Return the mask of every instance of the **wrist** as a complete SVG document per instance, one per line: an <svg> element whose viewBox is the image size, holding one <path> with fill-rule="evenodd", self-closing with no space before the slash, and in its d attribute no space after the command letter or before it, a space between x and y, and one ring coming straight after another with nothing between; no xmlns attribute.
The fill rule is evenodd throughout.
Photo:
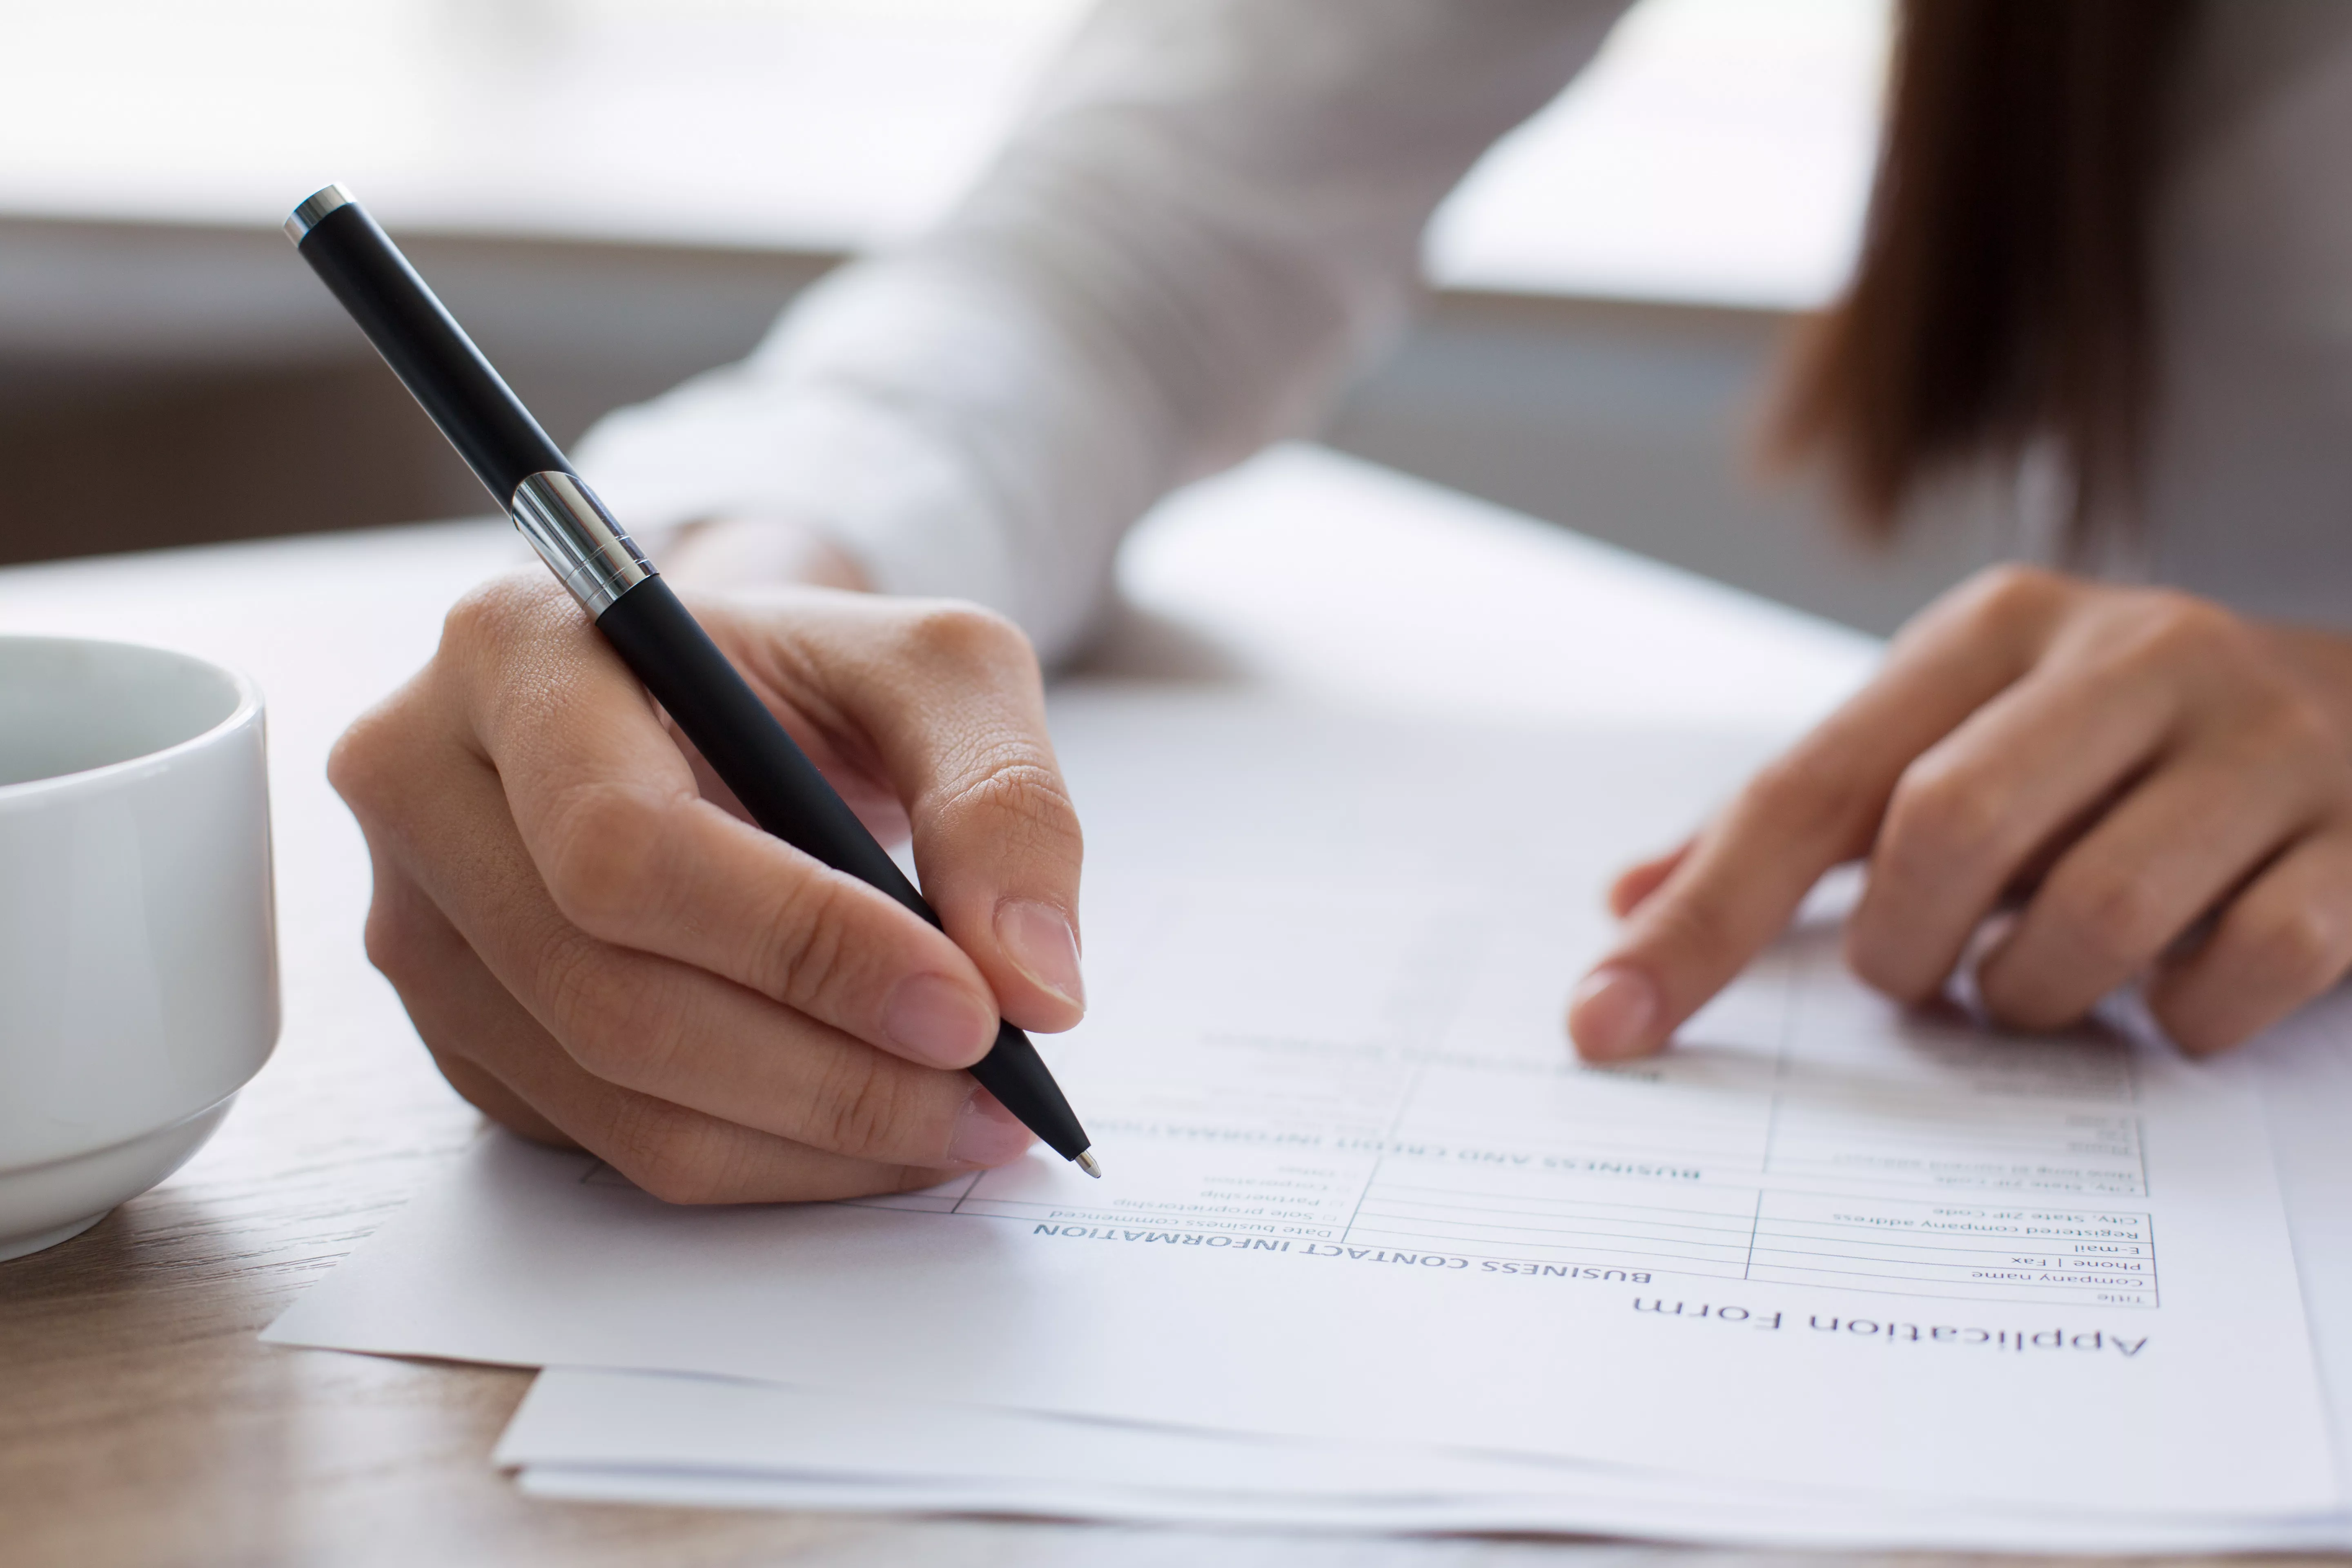
<svg viewBox="0 0 2352 1568"><path fill-rule="evenodd" d="M865 592L872 591L873 584L859 563L823 533L795 520L767 517L730 517L696 521L677 530L664 552L663 571L680 585L738 588L758 584L801 584Z"/></svg>

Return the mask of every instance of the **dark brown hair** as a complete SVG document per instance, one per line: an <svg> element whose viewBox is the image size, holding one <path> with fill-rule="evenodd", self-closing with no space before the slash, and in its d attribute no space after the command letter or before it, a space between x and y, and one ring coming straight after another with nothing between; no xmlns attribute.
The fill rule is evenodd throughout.
<svg viewBox="0 0 2352 1568"><path fill-rule="evenodd" d="M1883 536L1924 479L1944 466L2046 437L2055 438L2074 479L2075 540L2132 492L2158 374L2152 323L2152 223L2163 161L2168 89L2192 13L2188 0L1901 0L1887 122L1857 271L1845 295L1799 335L1769 434L1778 454L1825 457L1855 520Z"/></svg>

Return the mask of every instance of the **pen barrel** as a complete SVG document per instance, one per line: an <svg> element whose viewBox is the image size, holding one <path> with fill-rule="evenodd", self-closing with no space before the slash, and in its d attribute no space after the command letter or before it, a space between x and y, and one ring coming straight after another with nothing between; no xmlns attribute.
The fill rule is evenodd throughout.
<svg viewBox="0 0 2352 1568"><path fill-rule="evenodd" d="M925 900L657 574L636 584L597 616L596 626L761 827L814 858L877 889L935 927L940 922Z"/></svg>
<svg viewBox="0 0 2352 1568"><path fill-rule="evenodd" d="M942 925L934 910L657 574L629 587L596 617L596 626L761 828L820 861L875 887L936 928ZM1075 1159L1090 1145L1083 1128L1024 1032L1005 1021L988 1054L970 1071L1002 1104L1066 1159Z"/></svg>
<svg viewBox="0 0 2352 1568"><path fill-rule="evenodd" d="M298 245L299 251L502 507L527 477L549 471L570 472L567 459L366 210L338 192L339 202L309 224Z"/></svg>

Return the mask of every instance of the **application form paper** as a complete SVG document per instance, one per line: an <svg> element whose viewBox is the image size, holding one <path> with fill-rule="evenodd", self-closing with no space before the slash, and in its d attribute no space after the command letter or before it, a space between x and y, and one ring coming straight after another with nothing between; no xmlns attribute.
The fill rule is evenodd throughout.
<svg viewBox="0 0 2352 1568"><path fill-rule="evenodd" d="M1048 1051L1105 1158L1099 1184L1043 1156L921 1194L812 1208L688 1212L665 1207L584 1160L495 1139L271 1331L279 1342L512 1363L680 1371L773 1379L818 1391L1307 1438L1599 1461L1730 1481L1867 1489L1901 1500L2237 1517L2330 1513L2338 1488L2260 1106L2240 1081L2116 1037L2014 1041L1897 1013L1843 976L1825 932L1800 932L1691 1025L1669 1057L1608 1071L1577 1067L1559 1043L1559 993L1597 937L1590 922L1479 887L1335 876L1307 883L1113 876L1088 897L1090 1021Z"/></svg>
<svg viewBox="0 0 2352 1568"><path fill-rule="evenodd" d="M907 1405L732 1380L551 1367L540 1375L499 1446L499 1462L520 1466L525 1491L575 1500L852 1510L1052 1514L1119 1521L1393 1531L1515 1531L1605 1534L1758 1545L2036 1551L2159 1552L2340 1548L2352 1535L2342 1516L2238 1518L1893 1502L1878 1494L1807 1488L1744 1486L1660 1472L1417 1448L1286 1443L937 1405Z"/></svg>
<svg viewBox="0 0 2352 1568"><path fill-rule="evenodd" d="M2352 1515L2241 1519L1895 1504L1875 1494L1791 1488L1744 1488L1667 1473L1432 1450L1265 1441L940 1405L905 1405L746 1381L551 1367L538 1378L499 1445L499 1462L525 1467L520 1483L533 1494L586 1500L789 1508L1049 1513L1122 1521L1382 1530L1568 1531L1776 1545L2164 1552L2340 1549L2352 1542ZM2338 1430L2352 1409L2352 1210L2341 1201L2352 1180L2342 1128L2352 1093L2352 994L2322 1002L2219 1065L2263 1099L2326 1398Z"/></svg>

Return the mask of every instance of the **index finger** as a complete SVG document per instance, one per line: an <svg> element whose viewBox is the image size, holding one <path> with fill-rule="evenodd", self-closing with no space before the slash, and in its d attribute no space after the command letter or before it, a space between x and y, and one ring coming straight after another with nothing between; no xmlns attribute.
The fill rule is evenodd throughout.
<svg viewBox="0 0 2352 1568"><path fill-rule="evenodd" d="M512 820L555 908L576 927L614 946L658 955L722 976L897 1055L933 1067L965 1068L985 1052L996 1031L995 1002L974 963L945 936L880 892L734 817L700 795L690 766L620 660L553 585L495 594L471 614L488 623L465 640L476 658L457 670L474 742L497 773Z"/></svg>
<svg viewBox="0 0 2352 1568"><path fill-rule="evenodd" d="M1912 761L2032 667L2054 608L2055 583L2037 574L2003 573L1927 614L1896 642L1881 674L1795 746L1756 775L1699 837L1661 885L1633 910L1617 946L1585 976L1571 998L1568 1026L1580 1054L1592 1060L1621 1060L1652 1052L1781 931L1806 894L1828 868L1866 854L1896 784Z"/></svg>

